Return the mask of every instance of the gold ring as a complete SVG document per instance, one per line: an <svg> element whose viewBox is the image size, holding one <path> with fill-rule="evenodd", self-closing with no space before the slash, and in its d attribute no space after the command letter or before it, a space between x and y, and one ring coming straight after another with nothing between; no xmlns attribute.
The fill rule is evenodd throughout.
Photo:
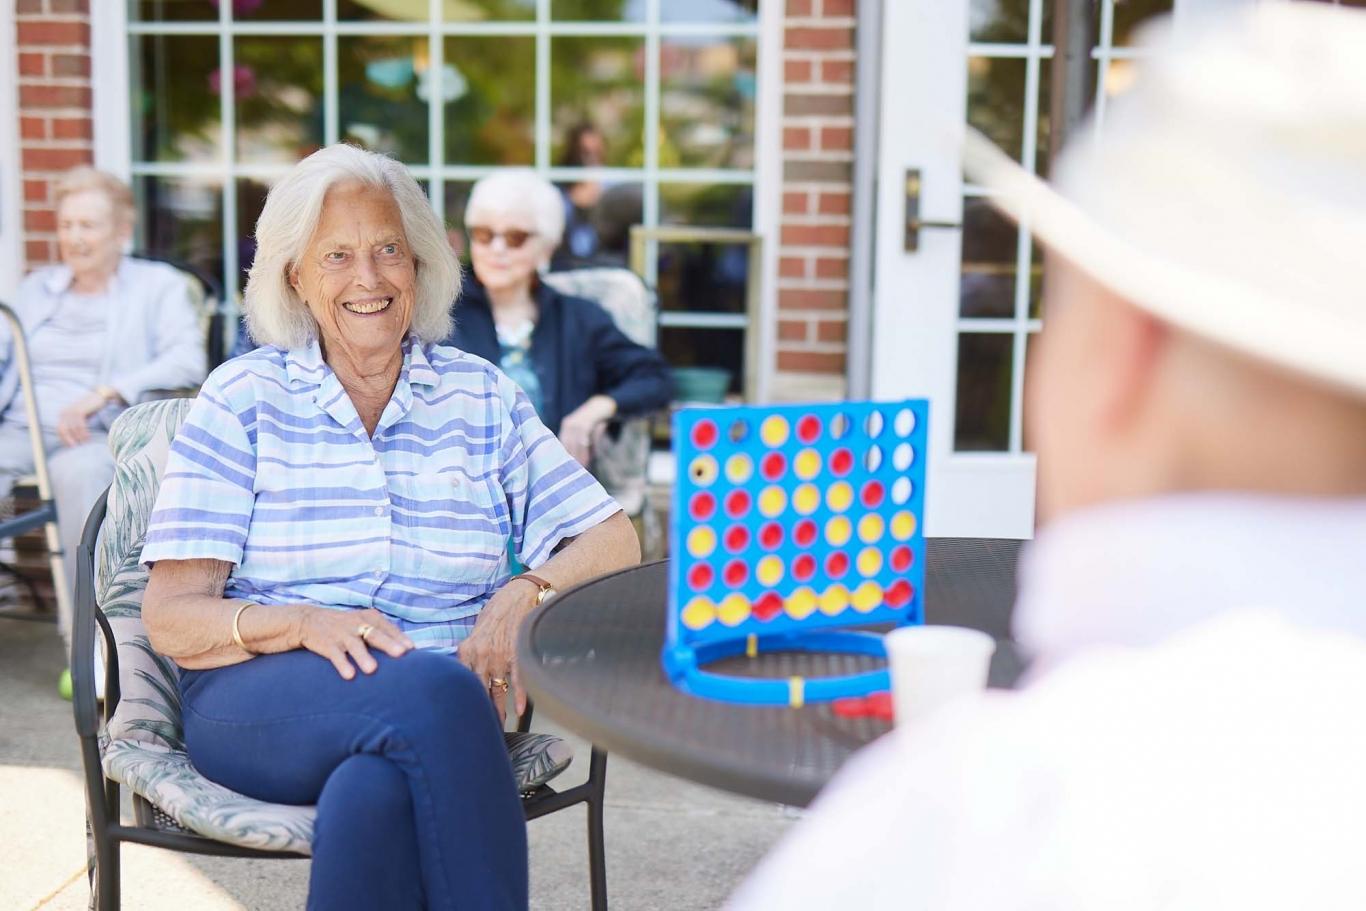
<svg viewBox="0 0 1366 911"><path fill-rule="evenodd" d="M374 631L374 626L367 623L365 624L361 624L357 629L357 634L363 641L367 640L368 635Z"/></svg>
<svg viewBox="0 0 1366 911"><path fill-rule="evenodd" d="M491 689L498 689L505 692L509 687L508 681L504 678L498 677L490 678L489 687Z"/></svg>

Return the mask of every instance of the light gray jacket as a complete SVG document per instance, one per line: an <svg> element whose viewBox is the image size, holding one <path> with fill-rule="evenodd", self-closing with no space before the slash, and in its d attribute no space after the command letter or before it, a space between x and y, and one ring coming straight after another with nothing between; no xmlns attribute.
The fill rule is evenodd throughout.
<svg viewBox="0 0 1366 911"><path fill-rule="evenodd" d="M207 372L205 341L199 316L191 300L186 275L166 264L123 257L109 287L115 302L111 311L104 356L97 383L114 387L129 405L144 399L149 391L192 387L203 381ZM14 307L27 336L51 317L62 294L70 287L72 271L63 265L37 269L19 284ZM0 415L10 406L19 388L19 377L8 325L0 320Z"/></svg>

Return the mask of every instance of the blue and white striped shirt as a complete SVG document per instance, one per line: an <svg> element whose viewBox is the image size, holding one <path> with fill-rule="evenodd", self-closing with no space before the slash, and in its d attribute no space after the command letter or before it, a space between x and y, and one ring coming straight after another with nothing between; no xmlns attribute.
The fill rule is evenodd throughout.
<svg viewBox="0 0 1366 911"><path fill-rule="evenodd" d="M374 607L393 619L421 647L452 652L467 633L483 604L509 577L508 545L529 568L545 563L556 544L609 518L620 508L544 426L521 390L487 361L454 348L422 344L408 337L400 378L371 439L337 376L323 360L317 343L302 349L263 348L225 363L210 375L174 441L147 534L142 560L209 558L233 563L224 595L264 603L308 603L344 609Z"/></svg>

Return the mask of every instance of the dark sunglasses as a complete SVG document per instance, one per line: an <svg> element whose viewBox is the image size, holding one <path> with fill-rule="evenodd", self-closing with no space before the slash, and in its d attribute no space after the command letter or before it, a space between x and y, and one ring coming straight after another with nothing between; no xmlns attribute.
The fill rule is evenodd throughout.
<svg viewBox="0 0 1366 911"><path fill-rule="evenodd" d="M496 237L502 237L508 249L520 249L530 237L534 236L534 232L517 229L512 229L500 232L496 232L486 226L475 226L468 229L471 240L475 243L481 245L490 245Z"/></svg>

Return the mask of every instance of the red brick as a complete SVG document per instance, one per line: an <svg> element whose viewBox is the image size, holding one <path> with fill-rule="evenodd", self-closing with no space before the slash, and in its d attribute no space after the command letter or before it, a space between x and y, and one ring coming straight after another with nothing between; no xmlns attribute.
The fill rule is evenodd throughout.
<svg viewBox="0 0 1366 911"><path fill-rule="evenodd" d="M797 371L825 373L842 373L845 368L845 354L841 352L826 352L791 350L779 350L777 360L779 369Z"/></svg>
<svg viewBox="0 0 1366 911"><path fill-rule="evenodd" d="M845 127L826 127L821 130L820 146L823 150L832 151L846 151L853 149L853 132L851 128Z"/></svg>
<svg viewBox="0 0 1366 911"><path fill-rule="evenodd" d="M23 197L25 202L45 202L48 200L49 188L48 182L44 180L25 180L23 183Z"/></svg>
<svg viewBox="0 0 1366 911"><path fill-rule="evenodd" d="M821 258L815 260L815 274L818 279L837 279L848 278L848 260L839 258Z"/></svg>
<svg viewBox="0 0 1366 911"><path fill-rule="evenodd" d="M779 310L844 310L847 306L847 293L841 290L788 288L779 290Z"/></svg>
<svg viewBox="0 0 1366 911"><path fill-rule="evenodd" d="M789 49L829 50L834 49L848 49L853 47L853 29L837 27L793 27L786 30L785 47Z"/></svg>
<svg viewBox="0 0 1366 911"><path fill-rule="evenodd" d="M48 121L41 117L30 117L26 116L20 118L20 135L23 140L41 140L47 138Z"/></svg>
<svg viewBox="0 0 1366 911"><path fill-rule="evenodd" d="M29 266L35 266L49 263L55 260L55 251L52 242L45 240L26 240L25 245L25 253L26 261Z"/></svg>
<svg viewBox="0 0 1366 911"><path fill-rule="evenodd" d="M69 54L59 53L52 56L52 72L54 76L63 77L89 77L91 73L91 67L90 56L83 54Z"/></svg>
<svg viewBox="0 0 1366 911"><path fill-rule="evenodd" d="M56 228L56 217L55 212L49 209L26 209L24 213L24 229L33 232L54 232Z"/></svg>
<svg viewBox="0 0 1366 911"><path fill-rule="evenodd" d="M783 135L783 146L785 150L805 150L811 147L811 131L805 128L784 128Z"/></svg>
<svg viewBox="0 0 1366 911"><path fill-rule="evenodd" d="M20 76L42 76L47 74L47 58L45 54L34 52L27 52L18 54L18 72Z"/></svg>
<svg viewBox="0 0 1366 911"><path fill-rule="evenodd" d="M52 13L84 14L88 14L89 10L89 0L48 0L49 8Z"/></svg>
<svg viewBox="0 0 1366 911"><path fill-rule="evenodd" d="M813 0L788 0L787 5L787 15L792 17L801 16L808 16L812 14L813 8Z"/></svg>
<svg viewBox="0 0 1366 911"><path fill-rule="evenodd" d="M21 21L17 23L17 42L19 46L32 45L89 45L90 39L89 25L85 22L73 21Z"/></svg>
<svg viewBox="0 0 1366 911"><path fill-rule="evenodd" d="M819 246L831 246L848 247L849 233L847 226L833 225L784 225L781 230L781 244L786 245Z"/></svg>
<svg viewBox="0 0 1366 911"><path fill-rule="evenodd" d="M779 263L779 276L785 278L802 278L806 277L806 269L805 260L797 257L781 257Z"/></svg>
<svg viewBox="0 0 1366 911"><path fill-rule="evenodd" d="M853 82L854 70L854 62L850 60L827 59L821 62L821 82L833 84L849 84Z"/></svg>
<svg viewBox="0 0 1366 911"><path fill-rule="evenodd" d="M46 148L23 148L22 153L22 167L26 170L49 171L66 170L79 165L92 163L92 152L88 149Z"/></svg>
<svg viewBox="0 0 1366 911"><path fill-rule="evenodd" d="M808 210L808 194L801 192L785 192L783 195L783 212L786 214L805 214Z"/></svg>
<svg viewBox="0 0 1366 911"><path fill-rule="evenodd" d="M89 109L91 105L91 91L89 87L77 86L39 85L21 84L20 89L20 105L25 108L46 107L75 107Z"/></svg>
<svg viewBox="0 0 1366 911"><path fill-rule="evenodd" d="M822 9L822 14L827 17L852 17L855 13L855 0L823 0Z"/></svg>
<svg viewBox="0 0 1366 911"><path fill-rule="evenodd" d="M816 327L817 331L816 337L819 342L844 342L847 335L847 324L844 320L836 321L823 320L818 322Z"/></svg>
<svg viewBox="0 0 1366 911"><path fill-rule="evenodd" d="M808 323L804 320L778 320L778 340L783 341L807 341L807 327Z"/></svg>
<svg viewBox="0 0 1366 911"><path fill-rule="evenodd" d="M54 139L93 139L93 122L87 118L55 118L51 121Z"/></svg>
<svg viewBox="0 0 1366 911"><path fill-rule="evenodd" d="M831 214L846 215L850 213L850 194L835 192L821 192L817 211L822 214Z"/></svg>
<svg viewBox="0 0 1366 911"><path fill-rule="evenodd" d="M813 69L812 62L807 60L787 60L784 64L784 80L788 83L808 83L812 81Z"/></svg>

